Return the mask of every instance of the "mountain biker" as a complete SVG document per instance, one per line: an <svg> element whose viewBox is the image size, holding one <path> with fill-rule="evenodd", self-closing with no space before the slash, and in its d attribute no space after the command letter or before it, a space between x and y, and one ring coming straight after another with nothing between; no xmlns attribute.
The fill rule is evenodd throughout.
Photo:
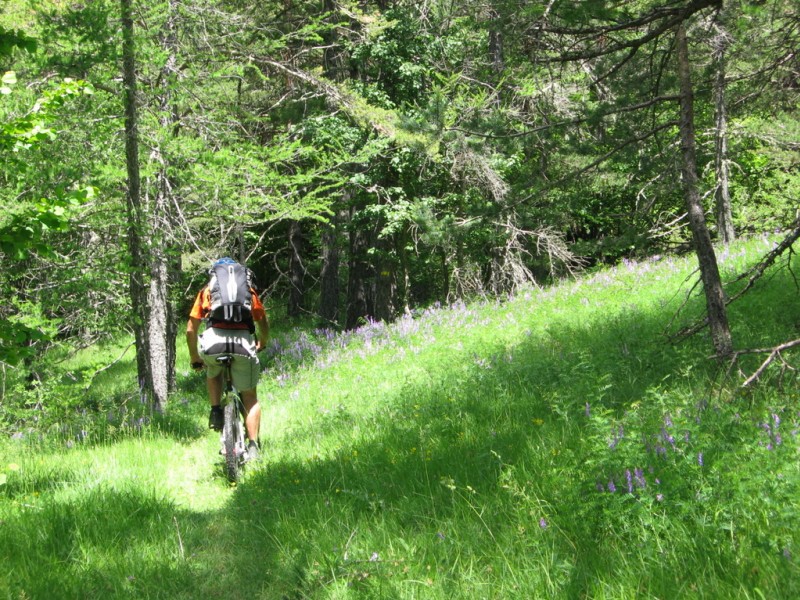
<svg viewBox="0 0 800 600"><path fill-rule="evenodd" d="M269 335L269 324L264 307L254 289L250 287L252 302L250 314L253 319L235 323L208 320L211 307L211 288L207 285L198 292L187 323L186 336L191 366L196 372L206 368L208 394L211 406L208 427L219 432L223 428L224 416L220 405L222 393L222 367L216 361L216 357L222 354L233 354L231 369L233 384L239 392L246 412L245 424L249 441L247 451L248 461L257 458L259 453L258 440L261 413L257 395L257 385L261 371L257 353L264 349ZM218 265L237 265L236 261L226 257L215 261L212 269ZM206 329L200 335L200 324L206 319Z"/></svg>

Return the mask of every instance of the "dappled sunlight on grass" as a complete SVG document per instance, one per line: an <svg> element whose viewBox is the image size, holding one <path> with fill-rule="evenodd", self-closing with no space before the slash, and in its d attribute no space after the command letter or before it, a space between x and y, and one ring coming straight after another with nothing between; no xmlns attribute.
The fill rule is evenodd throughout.
<svg viewBox="0 0 800 600"><path fill-rule="evenodd" d="M205 430L204 392L186 373L179 398L161 423L148 423L138 435L108 436L105 445L78 444L59 455L40 450L3 473L0 542L14 575L0 592L34 596L47 585L100 597L362 598L585 597L751 597L756 587L773 599L800 595L800 576L795 557L800 541L797 380L785 376L780 389L766 384L745 399L735 394L736 377L709 359L710 344L701 336L675 346L663 336L676 310L684 304L691 260L662 259L619 266L552 289L524 291L509 300L431 309L388 326L375 323L341 336L328 332L297 332L274 341L261 387L263 461L248 468L238 486L229 486L222 475L216 435ZM786 302L787 286L764 288L768 301L787 307L781 312L749 314L764 296L736 309L749 318L735 329L743 340L764 342L800 324L800 307ZM0 466L12 462L13 444L2 449ZM685 310L696 310L703 302L693 294Z"/></svg>

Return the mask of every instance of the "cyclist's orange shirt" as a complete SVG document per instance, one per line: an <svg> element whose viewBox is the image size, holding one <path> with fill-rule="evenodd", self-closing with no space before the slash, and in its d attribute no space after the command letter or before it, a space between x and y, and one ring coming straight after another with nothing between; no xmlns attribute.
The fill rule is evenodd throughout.
<svg viewBox="0 0 800 600"><path fill-rule="evenodd" d="M190 317L202 320L208 316L211 306L211 294L207 285L198 293L193 306L190 312ZM265 308L256 293L251 288L252 300L251 314L254 322L258 322L265 317ZM223 329L248 329L247 324L225 323L216 323L213 327Z"/></svg>

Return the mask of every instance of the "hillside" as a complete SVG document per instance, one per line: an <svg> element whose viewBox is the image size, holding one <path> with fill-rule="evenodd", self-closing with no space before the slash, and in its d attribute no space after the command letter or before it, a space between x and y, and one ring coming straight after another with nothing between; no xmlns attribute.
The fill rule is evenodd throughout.
<svg viewBox="0 0 800 600"><path fill-rule="evenodd" d="M704 301L694 288L692 259L661 257L591 273L548 289L532 289L513 298L430 309L387 326L373 322L349 334L288 328L277 320L262 387L264 460L232 488L222 477L216 436L205 429L206 407L202 380L185 370L166 415L151 419L138 404L131 353L119 355L125 345L59 358L38 390L38 422L28 417L0 447L0 595L12 598L728 598L800 598L800 474L798 458L799 386L794 371L770 370L752 392L738 392L743 376L753 372L764 356L745 356L731 368L708 359L712 347L703 333L676 346L664 334L699 315ZM779 268L730 309L736 348L763 347L799 337L800 305L792 272ZM740 243L719 257L724 278L731 279L772 245L768 239ZM93 403L95 410L75 411L76 398ZM188 362L181 345L180 368Z"/></svg>

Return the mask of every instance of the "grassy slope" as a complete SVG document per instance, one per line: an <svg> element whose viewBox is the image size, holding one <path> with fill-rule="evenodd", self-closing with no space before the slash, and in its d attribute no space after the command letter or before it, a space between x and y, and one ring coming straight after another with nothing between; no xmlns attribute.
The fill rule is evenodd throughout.
<svg viewBox="0 0 800 600"><path fill-rule="evenodd" d="M744 397L729 395L731 381L707 359L711 346L704 335L677 346L667 344L661 334L684 297L692 261L667 259L614 268L553 289L528 292L511 301L433 311L390 327L367 326L346 343L340 338L326 346L310 335L279 337L261 395L264 402L263 434L267 460L234 489L224 483L216 456L217 442L204 428L203 388L189 372L181 375L181 388L165 421L110 433L103 444L79 444L51 435L28 457L24 440L0 446L0 467L7 478L0 507L0 594L10 597L453 598L653 598L791 598L800 596L797 447L798 386L795 378ZM736 346L762 346L798 337L800 308L791 276L784 270L731 311ZM721 256L722 268L730 277L767 244L753 241ZM92 389L105 390L131 379L130 365L120 364L97 377ZM751 373L758 361L754 356L740 365ZM692 296L686 310L696 312L702 301Z"/></svg>

